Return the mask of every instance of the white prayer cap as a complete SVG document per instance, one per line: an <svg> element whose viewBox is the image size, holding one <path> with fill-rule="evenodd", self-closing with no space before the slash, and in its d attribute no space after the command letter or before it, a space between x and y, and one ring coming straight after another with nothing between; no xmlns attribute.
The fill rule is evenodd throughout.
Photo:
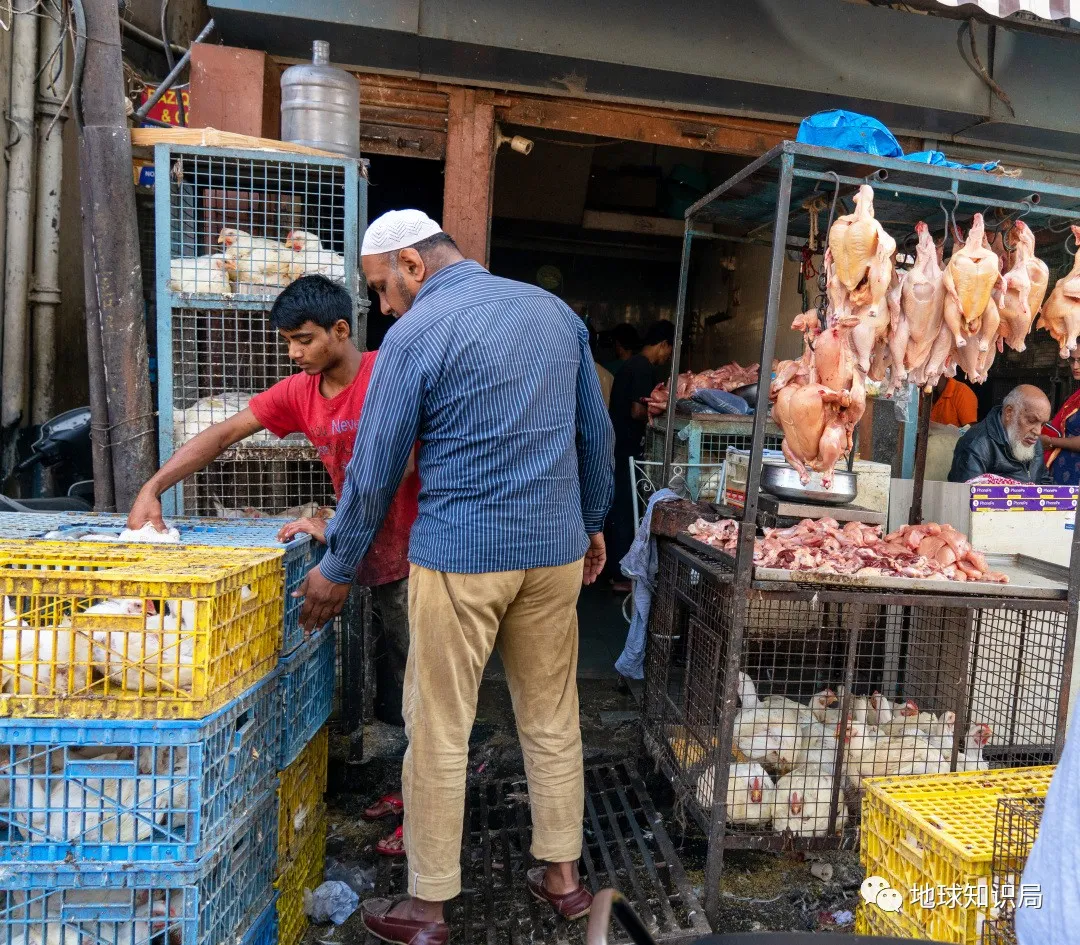
<svg viewBox="0 0 1080 945"><path fill-rule="evenodd" d="M378 255L396 251L413 246L423 240L443 232L440 226L423 212L415 209L387 211L372 223L365 232L361 252L362 256Z"/></svg>

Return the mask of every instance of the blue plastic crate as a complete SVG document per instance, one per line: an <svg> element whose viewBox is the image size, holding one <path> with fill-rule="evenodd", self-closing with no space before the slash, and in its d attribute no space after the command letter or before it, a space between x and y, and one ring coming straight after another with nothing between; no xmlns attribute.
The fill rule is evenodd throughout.
<svg viewBox="0 0 1080 945"><path fill-rule="evenodd" d="M239 941L239 945L277 945L278 939L278 922L277 899L276 893L269 905L255 919Z"/></svg>
<svg viewBox="0 0 1080 945"><path fill-rule="evenodd" d="M182 518L168 518L168 523L179 530L182 544L225 547L284 548L284 631L282 653L289 653L303 642L303 633L298 621L303 600L291 597L309 570L320 562L325 551L325 546L306 535L299 535L283 546L276 537L281 527L291 520L280 518L248 519ZM47 535L60 539L78 540L88 532L119 534L126 526L126 516L115 514L59 513L44 514L30 513L0 513L0 538L42 538ZM22 519L35 519L28 524Z"/></svg>
<svg viewBox="0 0 1080 945"><path fill-rule="evenodd" d="M190 866L155 869L137 865L104 867L96 866L45 868L0 866L0 888L8 892L0 901L0 943L59 945L62 941L107 943L111 945L151 945L157 941L175 945L235 945L240 929L265 934L258 924L273 899L272 883L276 868L276 807L272 795L262 795L250 817L239 823L216 849Z"/></svg>
<svg viewBox="0 0 1080 945"><path fill-rule="evenodd" d="M276 671L208 718L196 721L0 719L0 864L138 864L191 863L212 851L266 792L274 790L282 724L280 671Z"/></svg>
<svg viewBox="0 0 1080 945"><path fill-rule="evenodd" d="M335 682L335 639L332 627L316 632L301 648L281 660L282 683L280 688L282 707L282 730L279 769L283 770L290 765L329 717L332 708Z"/></svg>

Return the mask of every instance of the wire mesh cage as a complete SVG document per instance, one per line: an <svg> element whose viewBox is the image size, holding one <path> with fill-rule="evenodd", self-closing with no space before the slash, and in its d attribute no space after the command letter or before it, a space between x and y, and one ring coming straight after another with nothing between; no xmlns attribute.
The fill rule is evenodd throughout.
<svg viewBox="0 0 1080 945"><path fill-rule="evenodd" d="M709 419L676 418L676 432L672 461L677 463L708 464L723 464L729 447L747 451L751 445L753 416L718 415ZM646 460L662 463L664 458L665 428L661 422L646 427L644 456ZM779 450L783 434L770 420L767 424L764 445L766 449Z"/></svg>
<svg viewBox="0 0 1080 945"><path fill-rule="evenodd" d="M304 275L319 274L345 285L351 295L354 336L359 339L366 298L362 299L357 247L366 221L365 179L359 161L222 148L158 145L155 150L155 238L159 438L159 454L163 460L200 431L245 409L252 396L294 373L286 352L266 316L280 290ZM240 452L224 457L186 486L162 496L166 513L215 514L214 501L228 507L278 512L333 496L327 478L315 472L314 453L295 452L308 445L301 434L281 440L263 432L243 442ZM272 458L266 450L283 450L265 475L255 467ZM254 467L242 452L253 447L263 448Z"/></svg>
<svg viewBox="0 0 1080 945"><path fill-rule="evenodd" d="M265 390L296 372L286 349L263 310L250 310L172 308L172 375L174 404L171 415L173 448L177 448L211 425L222 421L246 409L253 394ZM308 442L302 434L293 434L280 440L266 430L244 440L241 445L303 445Z"/></svg>
<svg viewBox="0 0 1080 945"><path fill-rule="evenodd" d="M166 289L178 298L214 296L236 299L273 297L288 283L304 274L318 273L357 289L357 206L358 162L350 160L219 148L158 145L155 153L158 221L159 274L166 276Z"/></svg>
<svg viewBox="0 0 1080 945"><path fill-rule="evenodd" d="M172 491L182 492L176 505L187 515L243 519L262 515L295 517L314 514L321 507L335 505L336 499L329 475L312 447L272 448L231 449L202 470L192 475Z"/></svg>
<svg viewBox="0 0 1080 945"><path fill-rule="evenodd" d="M1015 930L1015 909L1021 901L1022 877L1025 866L1038 833L1045 805L1045 797L1010 797L1001 799L998 803L994 834L992 868L994 899L997 904L997 914L984 928L984 945L1014 945L1017 941Z"/></svg>
<svg viewBox="0 0 1080 945"><path fill-rule="evenodd" d="M669 777L694 820L728 848L830 847L854 842L863 778L1048 763L1054 759L1065 662L1065 611L1006 602L993 606L967 606L953 598L939 605L928 594L905 605L883 592L825 591L813 586L780 592L757 592L739 608L731 570L678 545L663 543L648 639L644 712L647 747ZM730 655L738 667L725 686Z"/></svg>

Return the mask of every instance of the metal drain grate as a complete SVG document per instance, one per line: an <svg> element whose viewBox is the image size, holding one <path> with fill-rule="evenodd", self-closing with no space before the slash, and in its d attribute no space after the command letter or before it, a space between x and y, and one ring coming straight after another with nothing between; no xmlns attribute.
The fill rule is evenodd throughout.
<svg viewBox="0 0 1080 945"><path fill-rule="evenodd" d="M462 866L464 891L448 908L452 943L463 945L575 945L584 941L585 922L569 923L556 919L550 908L532 899L525 888L526 871L535 864L529 853L531 829L526 781L522 779L477 782L469 788ZM585 847L580 868L591 890L615 887L625 894L658 941L684 940L710 933L703 911L642 781L627 763L586 769ZM405 891L404 862L381 862L375 896L398 895ZM613 925L609 942L629 942L623 930ZM365 945L376 945L377 939L368 935Z"/></svg>

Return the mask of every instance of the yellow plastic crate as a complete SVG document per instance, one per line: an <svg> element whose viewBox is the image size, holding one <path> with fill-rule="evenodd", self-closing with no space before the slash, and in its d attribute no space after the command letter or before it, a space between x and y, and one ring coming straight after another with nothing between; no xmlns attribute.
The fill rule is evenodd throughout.
<svg viewBox="0 0 1080 945"><path fill-rule="evenodd" d="M283 627L283 551L200 547L106 546L94 543L0 540L0 593L3 597L3 653L0 657L0 717L197 719L208 715L245 690L274 668L281 647Z"/></svg>
<svg viewBox="0 0 1080 945"><path fill-rule="evenodd" d="M279 858L279 876L273 887L278 893L277 907L279 922L278 945L297 945L303 939L308 923L308 919L304 909L304 888L314 890L322 883L325 866L325 852L327 825L325 805L321 805L309 820L296 848L294 857L284 865Z"/></svg>
<svg viewBox="0 0 1080 945"><path fill-rule="evenodd" d="M854 935L920 940L930 940L928 935L910 919L900 914L886 912L875 905L862 902L857 906L854 929Z"/></svg>
<svg viewBox="0 0 1080 945"><path fill-rule="evenodd" d="M328 728L324 725L301 751L294 762L279 774L279 819L278 856L281 861L290 860L298 844L306 836L305 828L310 817L316 813L322 804L327 785L328 753Z"/></svg>
<svg viewBox="0 0 1080 945"><path fill-rule="evenodd" d="M865 906L862 921L876 927L882 922L912 937L965 945L980 945L983 923L995 914L991 872L994 830L998 799L1004 796L1045 796L1055 767L1043 766L947 774L868 779L862 805L861 860L867 876L878 875L902 894L904 902L900 913L884 913L874 905Z"/></svg>

